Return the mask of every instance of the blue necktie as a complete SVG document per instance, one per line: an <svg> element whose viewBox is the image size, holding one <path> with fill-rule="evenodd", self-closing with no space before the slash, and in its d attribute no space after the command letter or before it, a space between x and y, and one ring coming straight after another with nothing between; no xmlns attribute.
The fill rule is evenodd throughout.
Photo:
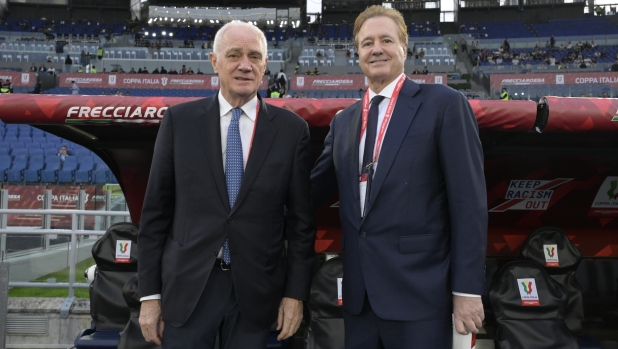
<svg viewBox="0 0 618 349"><path fill-rule="evenodd" d="M242 113L242 109L238 108L234 108L232 111L232 119L228 128L226 151L226 169L225 173L228 196L230 207L231 209L234 205L235 201L239 192L244 172L243 159L243 152L239 126L239 119ZM228 239L226 238L223 246L222 257L223 261L227 264L231 262Z"/></svg>

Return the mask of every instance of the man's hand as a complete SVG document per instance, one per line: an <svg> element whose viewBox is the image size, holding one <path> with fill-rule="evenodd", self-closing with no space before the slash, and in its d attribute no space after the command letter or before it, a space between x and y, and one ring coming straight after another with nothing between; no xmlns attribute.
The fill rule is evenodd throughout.
<svg viewBox="0 0 618 349"><path fill-rule="evenodd" d="M143 336L148 342L152 342L158 345L162 345L162 343L164 324L161 314L161 307L160 300L146 300L142 302L141 307L139 321Z"/></svg>
<svg viewBox="0 0 618 349"><path fill-rule="evenodd" d="M453 295L453 308L455 328L457 332L463 335L468 334L468 331L477 334L482 326L482 322L484 319L484 313L482 301L480 297L472 297Z"/></svg>
<svg viewBox="0 0 618 349"><path fill-rule="evenodd" d="M277 330L282 330L277 338L280 341L291 337L298 329L302 320L303 314L303 305L302 301L290 298L284 297L281 302L279 309L277 324Z"/></svg>

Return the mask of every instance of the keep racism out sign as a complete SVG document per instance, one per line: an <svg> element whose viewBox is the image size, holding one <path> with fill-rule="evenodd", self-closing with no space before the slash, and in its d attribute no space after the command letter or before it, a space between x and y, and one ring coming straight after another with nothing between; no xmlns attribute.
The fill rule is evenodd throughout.
<svg viewBox="0 0 618 349"><path fill-rule="evenodd" d="M300 75L292 76L292 90L351 90L366 89L368 85L367 78L363 75L322 75L314 76ZM446 75L408 75L408 77L417 83L446 84L447 80Z"/></svg>
<svg viewBox="0 0 618 349"><path fill-rule="evenodd" d="M578 84L602 84L611 85L618 84L618 73L608 72L600 72L596 73L593 72L589 73L541 74L492 74L490 77L490 82L492 86L516 85L555 85Z"/></svg>
<svg viewBox="0 0 618 349"><path fill-rule="evenodd" d="M7 80L11 81L12 87L23 86L34 86L35 82L34 73L8 72L10 71L0 71L0 79L3 83Z"/></svg>
<svg viewBox="0 0 618 349"><path fill-rule="evenodd" d="M71 87L73 80L82 88L110 88L127 89L132 88L147 89L218 89L220 84L218 75L188 75L166 74L110 74L62 73L60 76L60 87ZM259 89L267 89L267 78L263 76Z"/></svg>

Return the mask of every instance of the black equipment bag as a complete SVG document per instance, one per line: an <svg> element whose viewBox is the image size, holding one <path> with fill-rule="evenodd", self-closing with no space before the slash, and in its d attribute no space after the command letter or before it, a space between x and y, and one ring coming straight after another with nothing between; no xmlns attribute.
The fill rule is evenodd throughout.
<svg viewBox="0 0 618 349"><path fill-rule="evenodd" d="M310 293L310 298L308 306L310 313L310 321L306 339L306 349L344 349L344 336L343 313L342 307L338 302L338 278L343 278L343 260L339 257L335 257L323 263L314 276Z"/></svg>
<svg viewBox="0 0 618 349"><path fill-rule="evenodd" d="M543 227L536 230L528 236L522 247L520 259L533 262L543 266L549 275L566 288L569 297L569 301L565 315L565 321L569 329L577 334L582 332L584 313L584 305L583 301L582 288L576 277L576 271L582 259L581 251L571 242L566 234L561 229L553 227Z"/></svg>
<svg viewBox="0 0 618 349"><path fill-rule="evenodd" d="M496 323L494 337L496 349L580 349L577 340L564 322L564 316L568 302L568 294L564 287L550 277L543 267L531 262L521 261L517 261L506 264L496 277L490 289L489 296Z"/></svg>
<svg viewBox="0 0 618 349"><path fill-rule="evenodd" d="M98 331L121 331L126 325L130 318L130 313L121 291L126 282L137 273L137 242L138 228L135 224L122 222L112 225L100 239L93 245L92 254L97 266L97 272L94 279L89 288L90 294L90 307L93 320L93 327Z"/></svg>
<svg viewBox="0 0 618 349"><path fill-rule="evenodd" d="M139 319L141 304L138 294L138 276L136 273L124 286L122 293L131 314L130 319L120 334L118 349L160 349L161 347L144 339L139 323Z"/></svg>

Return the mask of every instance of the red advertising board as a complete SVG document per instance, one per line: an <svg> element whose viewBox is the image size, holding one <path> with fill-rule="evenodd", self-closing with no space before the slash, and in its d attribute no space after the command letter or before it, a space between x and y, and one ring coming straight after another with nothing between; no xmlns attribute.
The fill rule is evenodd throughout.
<svg viewBox="0 0 618 349"><path fill-rule="evenodd" d="M71 87L73 80L81 87L104 88L116 88L120 89L135 88L146 89L144 88L157 89L215 89L219 89L219 77L216 75L188 75L166 74L105 74L67 73L60 73L60 87ZM264 76L259 89L268 89L268 78Z"/></svg>
<svg viewBox="0 0 618 349"><path fill-rule="evenodd" d="M308 75L298 75L292 76L292 90L351 90L366 89L368 85L366 77L360 74L350 74L346 75L320 75L316 76ZM439 75L408 75L411 79L417 83L433 83L446 84L447 80L446 75Z"/></svg>
<svg viewBox="0 0 618 349"><path fill-rule="evenodd" d="M9 194L9 209L43 209L45 186L4 186L3 188L8 190ZM52 192L52 209L61 209L72 210L78 208L78 198L79 186L52 186L48 187ZM27 214L23 215L8 215L8 226L13 226L34 227L42 225L42 216L37 214ZM83 186L86 193L86 210L93 210L103 208L104 201L95 201L95 194L102 191L101 187L91 186ZM71 228L71 215L52 215L51 220L51 224L52 228ZM84 221L84 225L86 229L93 229L94 223L94 216L85 216Z"/></svg>
<svg viewBox="0 0 618 349"><path fill-rule="evenodd" d="M7 80L11 81L12 86L17 87L21 87L26 86L26 87L35 85L35 80L34 73L28 72L24 73L20 72L0 71L0 79L3 82Z"/></svg>
<svg viewBox="0 0 618 349"><path fill-rule="evenodd" d="M494 87L505 85L555 85L578 84L593 84L618 85L618 73L610 72L591 72L589 73L556 73L534 74L491 74L490 79L490 84Z"/></svg>

